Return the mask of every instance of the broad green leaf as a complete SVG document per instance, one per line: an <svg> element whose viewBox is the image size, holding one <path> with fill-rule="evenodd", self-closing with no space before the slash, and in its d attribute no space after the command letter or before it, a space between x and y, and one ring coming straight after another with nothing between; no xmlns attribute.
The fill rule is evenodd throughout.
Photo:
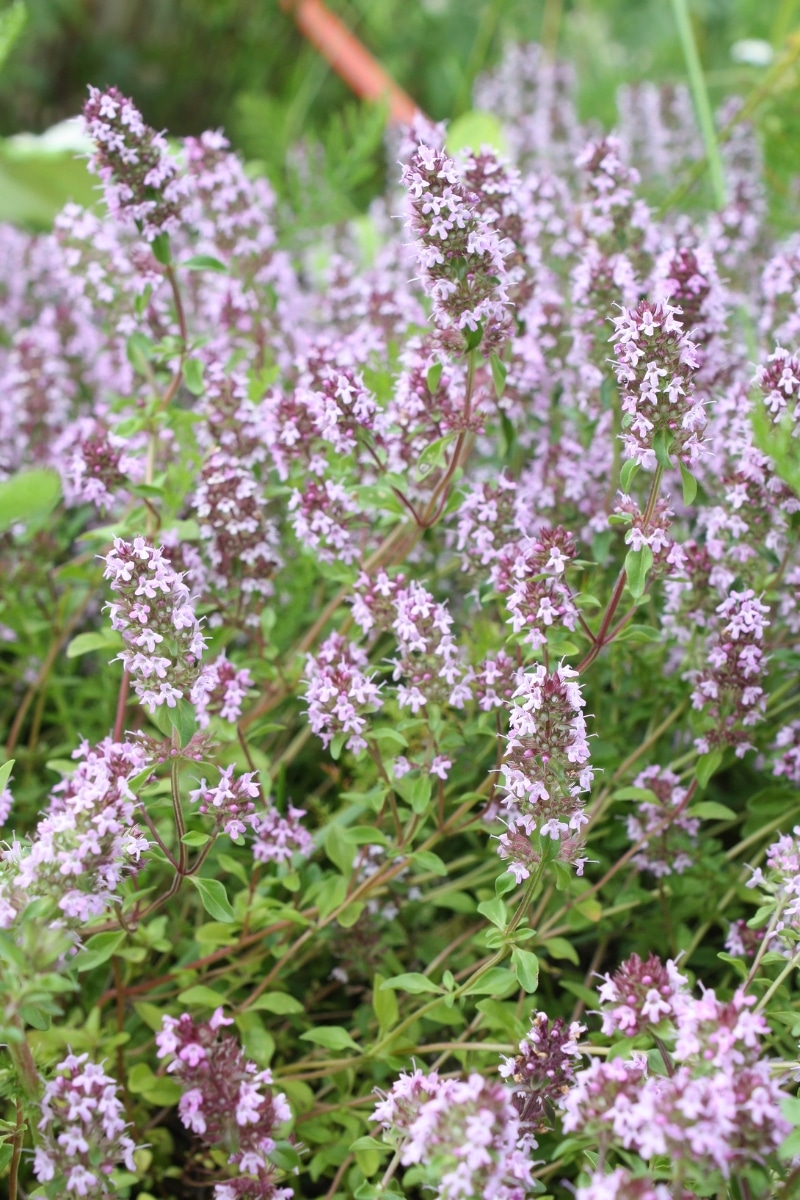
<svg viewBox="0 0 800 1200"><path fill-rule="evenodd" d="M657 462L662 468L667 469L671 467L670 452L673 441L673 436L667 429L658 429L654 435L653 440L653 449Z"/></svg>
<svg viewBox="0 0 800 1200"><path fill-rule="evenodd" d="M536 992L539 978L539 965L537 956L531 952L515 946L511 956L512 968L521 987L529 994Z"/></svg>
<svg viewBox="0 0 800 1200"><path fill-rule="evenodd" d="M372 998L373 1008L381 1031L389 1030L399 1021L399 1009L394 991L383 986L386 981L382 975L378 973L374 978Z"/></svg>
<svg viewBox="0 0 800 1200"><path fill-rule="evenodd" d="M494 353L490 355L490 365L496 396L498 400L502 399L506 382L508 370L507 365L500 359L498 355Z"/></svg>
<svg viewBox="0 0 800 1200"><path fill-rule="evenodd" d="M449 125L446 140L446 147L449 154L454 155L463 150L479 154L485 145L502 154L507 154L508 144L500 121L493 113L473 108L456 118Z"/></svg>
<svg viewBox="0 0 800 1200"><path fill-rule="evenodd" d="M360 1053L361 1048L344 1028L339 1026L326 1026L316 1029L310 1030L300 1035L300 1040L305 1040L333 1051L341 1051L347 1049L352 1049Z"/></svg>
<svg viewBox="0 0 800 1200"><path fill-rule="evenodd" d="M127 936L124 931L99 933L89 938L82 949L75 958L71 960L70 965L79 972L92 969L110 959L121 947L125 941Z"/></svg>
<svg viewBox="0 0 800 1200"><path fill-rule="evenodd" d="M248 1007L254 1011L263 1010L279 1015L283 1015L304 1012L303 1006L295 997L283 992L266 992L257 998L255 1002Z"/></svg>
<svg viewBox="0 0 800 1200"><path fill-rule="evenodd" d="M209 270L214 272L228 274L228 267L217 258L207 255L196 255L180 263L179 267L186 270L193 271Z"/></svg>
<svg viewBox="0 0 800 1200"><path fill-rule="evenodd" d="M628 494L633 480L641 467L635 459L628 459L623 465L620 471L620 488L623 493Z"/></svg>
<svg viewBox="0 0 800 1200"><path fill-rule="evenodd" d="M181 843L191 848L197 849L206 845L212 839L209 834L198 831L190 831L181 836Z"/></svg>
<svg viewBox="0 0 800 1200"><path fill-rule="evenodd" d="M508 994L518 986L517 978L514 971L499 967L491 969L471 986L465 989L464 995L489 995L501 998Z"/></svg>
<svg viewBox="0 0 800 1200"><path fill-rule="evenodd" d="M233 922L235 917L224 886L219 880L211 879L190 875L189 880L199 893L204 908L214 920L224 922Z"/></svg>
<svg viewBox="0 0 800 1200"><path fill-rule="evenodd" d="M696 497L697 491L697 481L693 474L692 474L681 461L680 468L682 483L683 501L685 506L688 507L692 505Z"/></svg>
<svg viewBox="0 0 800 1200"><path fill-rule="evenodd" d="M27 10L24 0L15 0L0 13L0 70L4 65L20 36L27 22Z"/></svg>
<svg viewBox="0 0 800 1200"><path fill-rule="evenodd" d="M715 747L714 749L705 754L701 755L697 762L695 771L699 786L703 788L707 787L712 777L722 764L723 754L721 748Z"/></svg>
<svg viewBox="0 0 800 1200"><path fill-rule="evenodd" d="M196 396L202 395L204 388L203 370L204 371L203 363L197 359L189 359L183 365L183 380L187 390Z"/></svg>
<svg viewBox="0 0 800 1200"><path fill-rule="evenodd" d="M648 546L644 546L639 550L629 550L625 560L625 567L628 588L633 598L637 600L643 596L646 586L647 575L653 564L653 552Z"/></svg>
<svg viewBox="0 0 800 1200"><path fill-rule="evenodd" d="M724 804L714 801L703 801L689 808L687 816L711 820L727 820L736 819L738 814Z"/></svg>
<svg viewBox="0 0 800 1200"><path fill-rule="evenodd" d="M381 989L401 990L411 994L430 993L442 993L443 989L423 974L415 972L409 972L390 977L381 984Z"/></svg>
<svg viewBox="0 0 800 1200"><path fill-rule="evenodd" d="M61 481L56 471L46 468L35 468L18 472L0 483L0 533L19 523L36 523L44 521L60 501L61 493Z"/></svg>
<svg viewBox="0 0 800 1200"><path fill-rule="evenodd" d="M65 654L68 659L73 659L98 650L108 651L120 649L121 641L119 635L112 631L90 632L79 634L70 641Z"/></svg>
<svg viewBox="0 0 800 1200"><path fill-rule="evenodd" d="M431 395L435 394L438 388L444 366L441 362L437 362L428 369L427 376L427 385Z"/></svg>
<svg viewBox="0 0 800 1200"><path fill-rule="evenodd" d="M0 767L0 794L6 788L13 768L15 763L15 759L10 759Z"/></svg>
<svg viewBox="0 0 800 1200"><path fill-rule="evenodd" d="M483 915L496 926L500 929L504 929L508 921L508 917L506 905L500 896L496 896L490 900L480 903L476 910Z"/></svg>
<svg viewBox="0 0 800 1200"><path fill-rule="evenodd" d="M411 856L415 864L425 871L431 872L439 876L447 876L447 866L438 855L430 851L416 851Z"/></svg>
<svg viewBox="0 0 800 1200"><path fill-rule="evenodd" d="M565 959L571 962L575 965L579 965L579 956L573 944L565 938L559 937L547 938L546 947L548 955L553 958Z"/></svg>
<svg viewBox="0 0 800 1200"><path fill-rule="evenodd" d="M228 1001L222 994L205 985L199 984L188 988L178 994L179 1003L202 1007L217 1008L225 1005Z"/></svg>

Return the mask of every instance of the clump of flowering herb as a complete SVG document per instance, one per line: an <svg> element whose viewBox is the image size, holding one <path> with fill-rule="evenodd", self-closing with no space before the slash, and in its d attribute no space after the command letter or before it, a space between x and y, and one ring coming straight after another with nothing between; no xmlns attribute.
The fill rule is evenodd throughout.
<svg viewBox="0 0 800 1200"><path fill-rule="evenodd" d="M175 232L180 226L182 208L190 185L170 155L164 137L147 126L133 103L113 87L104 92L91 86L83 111L87 132L95 144L95 151L89 163L90 168L101 180L107 205L112 216L121 223L135 225L149 243L161 235Z"/></svg>
<svg viewBox="0 0 800 1200"><path fill-rule="evenodd" d="M142 702L152 714L161 704L173 708L188 693L200 674L202 657L206 643L192 605L191 597L181 575L174 570L162 550L151 545L142 537L136 537L131 543L116 537L113 550L106 556L104 574L117 598L108 605L112 627L122 633L125 648L118 657L132 677L134 689Z"/></svg>
<svg viewBox="0 0 800 1200"><path fill-rule="evenodd" d="M109 1177L120 1162L132 1173L137 1169L133 1157L135 1142L125 1133L128 1127L116 1080L105 1073L101 1065L91 1062L87 1053L76 1055L71 1053L56 1066L57 1075L46 1085L41 1101L41 1118L38 1124L39 1136L32 1168L39 1182L47 1186L48 1194L67 1194L95 1200L116 1194Z"/></svg>
<svg viewBox="0 0 800 1200"><path fill-rule="evenodd" d="M275 1167L270 1158L276 1146L275 1136L277 1128L292 1117L284 1094L271 1090L272 1074L246 1059L236 1039L222 1030L234 1021L224 1016L222 1008L217 1008L208 1022L196 1023L187 1013L178 1018L164 1016L162 1029L156 1039L160 1058L171 1058L167 1069L185 1088L179 1104L179 1115L185 1127L199 1136L207 1146L228 1151L228 1162L238 1172L231 1180L215 1184L215 1200L286 1200L293 1195L293 1189L277 1186Z"/></svg>
<svg viewBox="0 0 800 1200"><path fill-rule="evenodd" d="M365 732L368 726L367 716L382 706L379 687L374 681L374 674L367 672L368 660L364 651L335 632L327 638L316 655L309 655L306 664L306 698L309 722L313 731L319 736L326 748L337 734L352 752L358 752L366 748Z"/></svg>
<svg viewBox="0 0 800 1200"><path fill-rule="evenodd" d="M440 1078L435 1071L427 1076L417 1070L412 1075L402 1074L371 1115L384 1129L386 1138L396 1147L403 1165L420 1165L422 1177L442 1200L454 1200L458 1197L483 1197L487 1200L521 1200L533 1188L531 1152L536 1144L531 1134L522 1132L518 1113L506 1086L490 1082L475 1072L465 1080Z"/></svg>
<svg viewBox="0 0 800 1200"><path fill-rule="evenodd" d="M670 960L665 964L653 953L644 961L635 953L622 963L613 976L608 974L598 990L603 1021L601 1030L606 1034L620 1033L627 1038L633 1036L642 1030L658 1026L662 1021L674 1018L685 992L686 978L679 973L674 962Z"/></svg>

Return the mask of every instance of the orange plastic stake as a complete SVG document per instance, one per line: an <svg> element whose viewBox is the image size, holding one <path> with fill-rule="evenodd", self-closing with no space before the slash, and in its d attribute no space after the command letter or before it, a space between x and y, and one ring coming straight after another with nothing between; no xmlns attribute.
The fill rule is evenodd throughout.
<svg viewBox="0 0 800 1200"><path fill-rule="evenodd" d="M396 124L409 124L420 109L408 94L399 87L364 46L320 0L280 0L281 7L292 15L300 31L319 51L338 75L351 87L355 94L365 99L387 99L389 103L389 120Z"/></svg>

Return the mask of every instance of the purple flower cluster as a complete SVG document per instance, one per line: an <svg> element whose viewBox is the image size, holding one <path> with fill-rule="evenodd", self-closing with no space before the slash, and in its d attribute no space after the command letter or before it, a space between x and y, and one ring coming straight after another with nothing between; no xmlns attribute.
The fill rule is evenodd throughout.
<svg viewBox="0 0 800 1200"><path fill-rule="evenodd" d="M228 1162L238 1171L233 1179L215 1185L215 1200L290 1200L292 1189L278 1186L270 1156L274 1149L276 1128L292 1117L284 1094L271 1091L272 1076L269 1070L260 1071L253 1062L247 1061L236 1039L221 1030L234 1022L218 1007L208 1022L197 1023L187 1014L174 1018L166 1015L156 1041L160 1058L172 1058L167 1070L175 1076L185 1090L179 1104L179 1114L185 1127L200 1137L207 1147L229 1150Z"/></svg>
<svg viewBox="0 0 800 1200"><path fill-rule="evenodd" d="M417 256L425 287L432 299L434 320L442 331L445 343L455 349L472 346L471 335L487 354L506 340L510 318L506 279L506 256L513 251L513 243L500 236L494 226L493 214L481 213L477 201L461 177L456 163L440 150L420 143L403 170L402 181L408 190L412 214L409 224L417 237Z"/></svg>
<svg viewBox="0 0 800 1200"><path fill-rule="evenodd" d="M402 1165L420 1165L426 1182L441 1200L455 1200L459 1197L481 1196L487 1200L521 1200L533 1190L531 1150L536 1146L532 1134L524 1132L509 1089L474 1072L466 1079L448 1079L418 1071L401 1075L375 1109L371 1118L383 1127L386 1138L398 1149Z"/></svg>
<svg viewBox="0 0 800 1200"><path fill-rule="evenodd" d="M75 772L53 788L48 809L27 842L14 842L11 848L0 852L0 927L6 928L13 924L29 901L47 897L57 905L63 921L78 925L101 915L115 898L122 878L139 868L140 858L150 845L134 823L137 799L129 783L149 765L145 750L136 743L114 743L109 737L94 748L85 743L72 755L79 760Z"/></svg>
<svg viewBox="0 0 800 1200"><path fill-rule="evenodd" d="M620 388L624 432L622 438L627 455L648 469L654 469L657 460L656 445L659 437L665 453L672 454L688 467L693 466L700 456L701 438L706 422L702 400L695 392L694 375L699 365L695 346L676 317L681 311L668 304L642 301L634 308L625 309L620 317L614 319L615 331L614 338L617 361L615 369Z"/></svg>
<svg viewBox="0 0 800 1200"><path fill-rule="evenodd" d="M193 607L188 588L160 549L153 547L142 537L136 537L131 543L116 537L113 550L106 555L104 575L118 598L108 605L112 627L122 634L126 646L118 658L130 673L138 696L151 713L162 704L175 708L177 701L188 694L200 673L200 663L206 643Z"/></svg>
<svg viewBox="0 0 800 1200"><path fill-rule="evenodd" d="M575 669L562 665L551 673L541 665L524 674L515 692L505 753L502 765L503 785L507 793L504 803L508 832L499 838L499 851L518 881L528 877L539 855L530 839L533 833L562 842L562 855L582 869L584 860L578 854L580 830L587 821L580 795L590 789L593 778L585 720L582 711L585 704Z"/></svg>
<svg viewBox="0 0 800 1200"><path fill-rule="evenodd" d="M337 633L332 633L322 645L317 655L309 655L306 661L306 699L310 727L321 739L326 749L337 734L347 735L345 743L350 750L357 753L366 748L367 715L381 708L380 686L374 682L374 674L367 674L368 658L364 651Z"/></svg>
<svg viewBox="0 0 800 1200"><path fill-rule="evenodd" d="M763 1162L775 1151L791 1128L780 1108L784 1095L768 1061L761 1057L761 1041L770 1030L762 1015L752 1011L756 1000L739 989L730 1001L720 1001L712 990L704 990L699 999L692 996L672 963L665 968L652 956L645 964L638 958L628 961L601 989L605 1029L630 1035L656 1025L670 1048L666 1075L650 1073L646 1055L593 1061L577 1074L574 1085L562 1102L564 1132L592 1136L605 1154L613 1147L638 1154L646 1163L663 1155L671 1160L671 1178L678 1187L696 1180L702 1185L728 1179L733 1171L752 1162ZM603 1196L602 1188L588 1194Z"/></svg>
<svg viewBox="0 0 800 1200"><path fill-rule="evenodd" d="M104 92L91 86L84 111L87 132L95 144L95 151L90 161L90 168L101 180L107 205L112 216L123 224L134 224L149 243L162 234L170 234L180 228L182 205L189 189L188 180L169 153L165 138L147 126L135 106L114 87Z"/></svg>
<svg viewBox="0 0 800 1200"><path fill-rule="evenodd" d="M687 789L681 785L678 776L666 768L651 766L640 772L634 781L634 786L652 792L653 799L643 799L638 803L636 815L629 815L626 824L628 837L635 843L645 841L647 845L633 857L634 864L660 878L673 873L681 874L691 866L697 851L700 820L683 812Z"/></svg>
<svg viewBox="0 0 800 1200"><path fill-rule="evenodd" d="M795 952L800 935L800 826L795 826L792 835L782 835L767 849L766 868L756 868L747 884L752 888L759 888L765 895L765 905L770 911L770 922L765 936L776 943L776 949L788 955Z"/></svg>
<svg viewBox="0 0 800 1200"><path fill-rule="evenodd" d="M101 1065L88 1061L88 1054L70 1054L56 1066L57 1076L46 1085L41 1101L41 1118L38 1124L39 1136L33 1162L33 1171L40 1183L57 1186L73 1196L87 1197L91 1200L116 1194L108 1177L121 1161L131 1173L137 1170L133 1155L136 1144L125 1132L128 1127L116 1080L104 1073Z"/></svg>
<svg viewBox="0 0 800 1200"><path fill-rule="evenodd" d="M708 667L694 674L692 702L695 709L703 713L706 731L694 742L702 754L714 746L734 745L737 757L742 757L751 746L748 731L763 718L766 707L766 697L762 686L765 667L762 645L770 608L759 600L751 589L740 592L733 591L716 609L720 628L707 653Z"/></svg>

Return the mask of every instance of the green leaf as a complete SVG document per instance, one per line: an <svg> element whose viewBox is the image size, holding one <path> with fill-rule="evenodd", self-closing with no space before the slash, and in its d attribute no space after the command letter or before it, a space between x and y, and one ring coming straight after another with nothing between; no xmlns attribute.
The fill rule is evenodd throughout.
<svg viewBox="0 0 800 1200"><path fill-rule="evenodd" d="M680 464L680 470L682 482L683 498L684 505L688 507L692 505L696 497L697 491L697 481L682 461Z"/></svg>
<svg viewBox="0 0 800 1200"><path fill-rule="evenodd" d="M714 801L703 801L689 808L687 816L713 820L727 820L736 819L738 814L724 804Z"/></svg>
<svg viewBox="0 0 800 1200"><path fill-rule="evenodd" d="M18 472L0 483L0 532L4 532L17 523L36 523L43 522L57 505L61 496L61 481L56 471L46 468L36 468Z"/></svg>
<svg viewBox="0 0 800 1200"><path fill-rule="evenodd" d="M640 469L640 465L635 459L628 459L623 465L620 472L620 488L623 493L628 494L633 480Z"/></svg>
<svg viewBox="0 0 800 1200"><path fill-rule="evenodd" d="M722 763L723 757L722 748L716 747L705 754L701 755L696 764L695 773L700 787L703 788L707 787L710 780Z"/></svg>
<svg viewBox="0 0 800 1200"><path fill-rule="evenodd" d="M191 271L195 271L208 270L223 274L228 274L228 268L225 263L212 256L206 255L195 255L179 264L180 268Z"/></svg>
<svg viewBox="0 0 800 1200"><path fill-rule="evenodd" d="M496 396L498 400L502 399L506 382L508 370L507 365L501 360L497 354L493 353L490 356L490 365Z"/></svg>
<svg viewBox="0 0 800 1200"><path fill-rule="evenodd" d="M411 856L416 865L439 876L447 877L447 866L439 856L432 851L415 851Z"/></svg>
<svg viewBox="0 0 800 1200"><path fill-rule="evenodd" d="M189 987L178 994L178 1000L183 1004L201 1007L217 1008L223 1006L227 1003L226 998L220 993L205 985L200 984Z"/></svg>
<svg viewBox="0 0 800 1200"><path fill-rule="evenodd" d="M518 987L517 977L514 971L499 967L491 968L491 969L471 986L465 989L464 995L491 995L499 999Z"/></svg>
<svg viewBox="0 0 800 1200"><path fill-rule="evenodd" d="M133 1005L135 1011L144 1024L150 1029L155 1032L159 1032L162 1028L163 1024L163 1010L159 1007L151 1003L143 1001L135 1001Z"/></svg>
<svg viewBox="0 0 800 1200"><path fill-rule="evenodd" d="M164 266L169 266L171 262L171 251L169 235L165 233L161 233L154 238L151 244L151 248L154 256L157 262Z"/></svg>
<svg viewBox="0 0 800 1200"><path fill-rule="evenodd" d="M204 367L203 363L197 359L188 359L183 366L183 380L186 387L189 392L196 396L202 395L204 388L204 378L203 380Z"/></svg>
<svg viewBox="0 0 800 1200"><path fill-rule="evenodd" d="M479 322L475 330L466 329L462 329L462 335L464 338L466 352L470 353L478 349L481 344L483 337L483 323Z"/></svg>
<svg viewBox="0 0 800 1200"><path fill-rule="evenodd" d="M338 824L332 824L326 832L324 840L325 851L328 857L345 876L351 871L356 851L355 845L346 838L345 830Z"/></svg>
<svg viewBox="0 0 800 1200"><path fill-rule="evenodd" d="M434 395L438 388L443 369L443 365L440 361L429 368L427 375L427 384L430 394Z"/></svg>
<svg viewBox="0 0 800 1200"><path fill-rule="evenodd" d="M155 1076L150 1067L144 1063L137 1063L130 1068L127 1078L128 1089L134 1094L140 1094L149 1104L168 1107L177 1103L183 1092L182 1086L170 1076Z"/></svg>
<svg viewBox="0 0 800 1200"><path fill-rule="evenodd" d="M634 800L654 804L660 803L655 793L650 789L633 786L627 786L614 792L613 797L614 800Z"/></svg>
<svg viewBox="0 0 800 1200"><path fill-rule="evenodd" d="M197 722L194 707L190 702L184 699L179 699L174 707L158 706L149 718L165 737L171 737L174 730L177 734L180 747L185 749L197 729Z"/></svg>
<svg viewBox="0 0 800 1200"><path fill-rule="evenodd" d="M546 948L550 957L561 959L565 959L571 962L575 965L579 965L579 956L573 944L566 939L561 937L548 938L546 944Z"/></svg>
<svg viewBox="0 0 800 1200"><path fill-rule="evenodd" d="M384 743L390 748L405 749L408 745L407 739L400 733L396 730L389 727L385 727L375 728L370 731L369 737L378 743L382 749Z"/></svg>
<svg viewBox="0 0 800 1200"><path fill-rule="evenodd" d="M415 972L409 972L390 977L381 984L381 989L401 990L410 994L433 993L442 994L443 989L423 974Z"/></svg>
<svg viewBox="0 0 800 1200"><path fill-rule="evenodd" d="M181 843L191 848L200 848L206 845L212 839L209 834L199 831L190 831L181 836Z"/></svg>
<svg viewBox="0 0 800 1200"><path fill-rule="evenodd" d="M657 462L662 468L667 469L671 467L670 451L673 441L673 436L670 431L663 429L658 429L654 435L653 440L653 449Z"/></svg>
<svg viewBox="0 0 800 1200"><path fill-rule="evenodd" d="M354 1152L358 1150L376 1150L386 1154L392 1148L387 1144L367 1134L356 1139L350 1146L350 1151Z"/></svg>
<svg viewBox="0 0 800 1200"><path fill-rule="evenodd" d="M150 364L154 354L151 340L139 332L135 332L128 337L126 344L126 355L133 368L140 374L145 375L149 374Z"/></svg>
<svg viewBox="0 0 800 1200"><path fill-rule="evenodd" d="M467 150L479 155L483 146L487 146L502 154L508 153L508 146L501 122L492 112L473 109L462 114L450 123L446 139L446 147L449 154L454 155L463 150Z"/></svg>
<svg viewBox="0 0 800 1200"><path fill-rule="evenodd" d="M521 987L529 994L536 992L539 978L539 965L537 956L531 952L515 946L511 958L513 971Z"/></svg>
<svg viewBox="0 0 800 1200"><path fill-rule="evenodd" d="M360 1053L361 1048L344 1028L339 1026L328 1026L307 1031L300 1036L300 1040L305 1040L333 1051L341 1051L347 1049L352 1049Z"/></svg>
<svg viewBox="0 0 800 1200"><path fill-rule="evenodd" d="M224 886L219 880L211 879L190 875L189 880L199 893L204 908L214 920L224 922L233 922L235 917Z"/></svg>
<svg viewBox="0 0 800 1200"><path fill-rule="evenodd" d="M505 903L500 896L496 896L488 901L481 902L477 907L477 911L483 915L496 926L500 929L504 929L508 921L507 909Z"/></svg>
<svg viewBox="0 0 800 1200"><path fill-rule="evenodd" d="M120 637L112 631L104 632L91 632L79 634L70 641L66 650L66 658L73 659L98 650L109 651L113 649L119 649L121 645Z"/></svg>
<svg viewBox="0 0 800 1200"><path fill-rule="evenodd" d="M79 972L92 969L110 959L123 944L127 936L124 931L99 933L89 938L80 952L71 961L71 966Z"/></svg>
<svg viewBox="0 0 800 1200"><path fill-rule="evenodd" d="M253 1010L264 1010L280 1015L285 1015L304 1012L303 1005L294 997L284 992L266 992L257 998L255 1002L248 1007Z"/></svg>
<svg viewBox="0 0 800 1200"><path fill-rule="evenodd" d="M637 600L643 596L645 590L647 575L653 564L653 552L648 546L644 546L639 550L629 550L625 560L625 567L628 589L632 597Z"/></svg>
<svg viewBox="0 0 800 1200"><path fill-rule="evenodd" d="M26 1024L39 1031L45 1031L49 1029L51 1022L50 1015L33 1005L22 1005L19 1009L19 1015Z"/></svg>
<svg viewBox="0 0 800 1200"><path fill-rule="evenodd" d="M343 928L350 928L356 924L361 916L366 906L365 901L354 901L349 904L340 912L336 918L337 924Z"/></svg>
<svg viewBox="0 0 800 1200"><path fill-rule="evenodd" d="M377 972L374 978L372 998L373 1009L381 1031L390 1030L399 1021L399 1010L397 1000L394 991L383 986L387 980Z"/></svg>
<svg viewBox="0 0 800 1200"><path fill-rule="evenodd" d="M16 760L14 759L10 759L4 763L0 769L0 794L6 787Z"/></svg>

